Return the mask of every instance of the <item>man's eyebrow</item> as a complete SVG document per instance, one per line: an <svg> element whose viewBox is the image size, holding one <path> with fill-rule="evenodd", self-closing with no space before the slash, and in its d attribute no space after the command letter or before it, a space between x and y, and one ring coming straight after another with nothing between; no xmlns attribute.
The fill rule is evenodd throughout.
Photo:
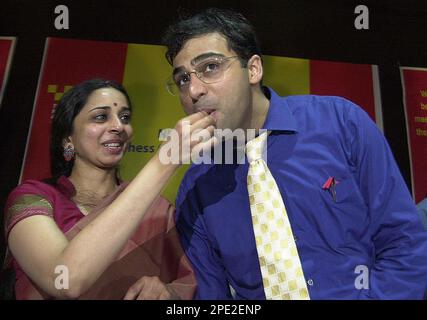
<svg viewBox="0 0 427 320"><path fill-rule="evenodd" d="M181 66L180 67L174 68L173 71L172 75L174 76L178 73L179 73L185 69Z"/></svg>
<svg viewBox="0 0 427 320"><path fill-rule="evenodd" d="M202 61L213 57L225 57L225 55L221 53L215 52L206 52L192 59L190 63L191 63L192 66L196 65ZM175 75L180 72L184 70L185 69L181 66L176 68L173 71L173 75Z"/></svg>
<svg viewBox="0 0 427 320"><path fill-rule="evenodd" d="M198 56L193 59L192 58L191 65L195 65L206 59L214 57L225 57L225 55L217 52L206 52L208 53L204 53Z"/></svg>

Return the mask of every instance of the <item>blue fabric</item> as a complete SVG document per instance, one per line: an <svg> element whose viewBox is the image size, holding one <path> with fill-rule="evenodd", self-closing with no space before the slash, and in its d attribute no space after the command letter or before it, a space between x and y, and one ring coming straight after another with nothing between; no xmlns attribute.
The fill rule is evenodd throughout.
<svg viewBox="0 0 427 320"><path fill-rule="evenodd" d="M419 212L421 219L426 230L427 230L427 198L426 198L417 204L417 208Z"/></svg>
<svg viewBox="0 0 427 320"><path fill-rule="evenodd" d="M274 131L268 136L267 163L277 183L285 203L296 241L311 299L421 299L427 286L427 235L421 223L415 206L384 137L364 111L349 101L339 97L297 96L282 98L270 90L270 106L264 128ZM246 182L248 162L240 165L194 165L187 171L179 190L177 200L177 223L183 246L194 267L198 282L197 299L225 299L232 298L229 286L233 287L236 299L265 299L252 225ZM335 200L330 190L321 188L329 177L337 179Z"/></svg>

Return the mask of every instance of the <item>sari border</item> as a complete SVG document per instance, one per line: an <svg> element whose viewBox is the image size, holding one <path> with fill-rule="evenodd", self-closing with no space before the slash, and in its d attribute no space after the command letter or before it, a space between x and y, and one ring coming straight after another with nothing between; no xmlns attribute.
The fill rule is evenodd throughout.
<svg viewBox="0 0 427 320"><path fill-rule="evenodd" d="M54 219L53 208L50 202L45 198L39 195L29 194L24 194L17 197L6 209L6 213L4 223L4 230L6 239L6 243L10 232L15 225L19 222L27 218L32 216L39 215L47 216Z"/></svg>

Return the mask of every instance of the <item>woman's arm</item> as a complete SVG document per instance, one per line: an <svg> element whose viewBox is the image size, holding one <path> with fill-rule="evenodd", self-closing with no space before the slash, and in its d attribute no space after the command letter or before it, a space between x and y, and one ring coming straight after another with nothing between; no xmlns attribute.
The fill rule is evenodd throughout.
<svg viewBox="0 0 427 320"><path fill-rule="evenodd" d="M160 160L159 153L157 153L138 174L117 199L69 242L51 218L44 216L32 216L17 223L9 234L9 246L15 258L26 273L39 287L52 296L60 298L77 298L89 288L112 262L135 231L145 213L180 164L163 164ZM205 113L199 112L181 120L175 128L179 135L181 143L188 143L191 147L181 158L181 163L189 159L191 150L200 143L191 140L191 133L196 130L207 129L212 135L214 120ZM58 266L68 271L68 289L57 289L54 282L62 275L54 272ZM183 134L183 125L187 120L190 127L190 135ZM207 142L201 142L205 145L216 142L214 137Z"/></svg>

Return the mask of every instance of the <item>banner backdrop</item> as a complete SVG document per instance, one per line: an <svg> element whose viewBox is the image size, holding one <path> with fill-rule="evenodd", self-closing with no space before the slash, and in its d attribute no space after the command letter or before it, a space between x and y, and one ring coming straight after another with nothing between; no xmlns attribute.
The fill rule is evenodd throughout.
<svg viewBox="0 0 427 320"><path fill-rule="evenodd" d="M427 197L427 178L426 174L427 170L427 69L418 68L400 67L405 107L405 113L407 125L407 130L409 145L409 151L411 163L411 176L413 194L416 204Z"/></svg>
<svg viewBox="0 0 427 320"><path fill-rule="evenodd" d="M6 84L9 71L12 60L15 42L15 38L11 37L0 37L0 108Z"/></svg>
<svg viewBox="0 0 427 320"><path fill-rule="evenodd" d="M21 173L21 180L30 179L41 179L49 176L49 139L50 121L52 109L64 93L74 85L87 79L98 77L115 80L122 83L128 91L133 104L132 122L134 130L134 137L120 167L121 178L131 180L159 147L159 133L162 129L173 128L178 120L185 116L181 108L178 98L168 94L164 84L171 72L171 68L164 57L165 47L161 46L52 38L48 38L34 107L24 162ZM376 66L268 56L264 56L264 84L273 87L280 95L305 94L338 95L348 98L364 108L382 130L381 103L379 97L378 73ZM182 166L162 194L174 203L177 188L188 166Z"/></svg>

